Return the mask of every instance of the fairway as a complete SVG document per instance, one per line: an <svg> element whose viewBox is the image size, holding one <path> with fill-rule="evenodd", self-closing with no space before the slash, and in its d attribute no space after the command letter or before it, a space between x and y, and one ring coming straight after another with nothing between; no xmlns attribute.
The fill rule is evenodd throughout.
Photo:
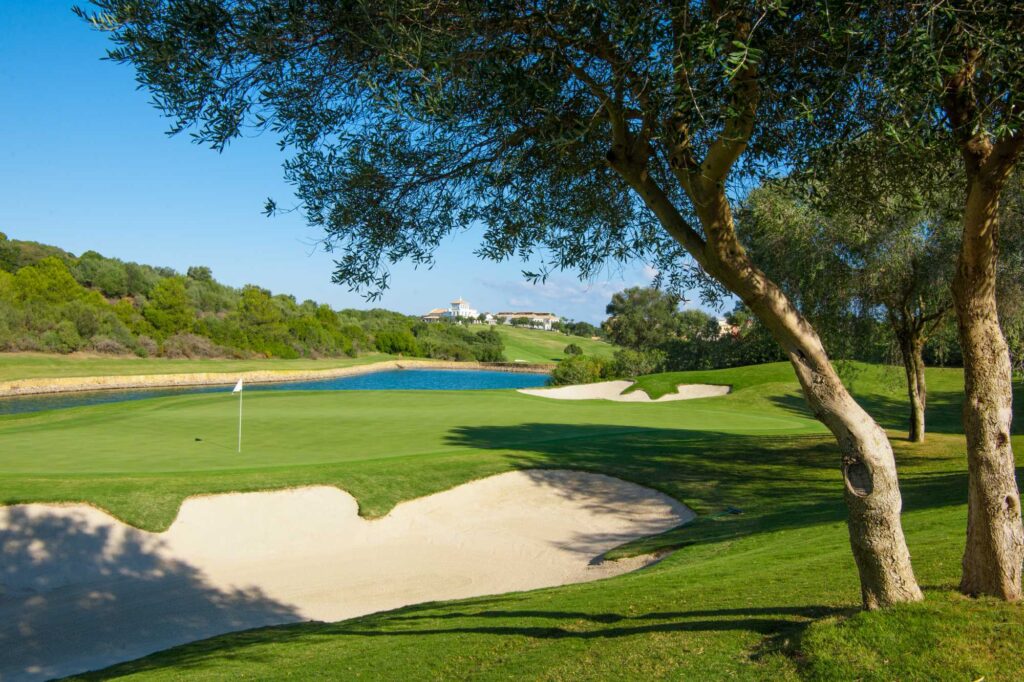
<svg viewBox="0 0 1024 682"><path fill-rule="evenodd" d="M903 441L904 401L897 368L850 364L842 369L858 396L893 436L904 498L905 526L919 579L928 586L926 603L855 616L859 599L856 573L849 550L835 442L807 413L787 364L642 377L636 387L656 395L684 382L731 385L727 396L656 404L550 400L509 391L455 392L279 392L247 395L244 451L233 451L237 403L229 393L168 398L0 418L0 499L4 502L88 501L139 528L156 531L170 527L183 500L193 495L327 484L352 494L363 517L384 516L399 503L514 469L570 469L603 473L661 491L690 507L699 517L683 527L612 550L610 558L674 549L674 553L652 568L595 583L422 606L330 624L297 625L232 634L169 650L116 668L154 678L200 677L254 676L269 661L281 675L302 676L312 661L327 674L373 673L373 677L413 676L425 670L443 678L473 664L482 678L499 677L511 657L524 675L545 679L688 676L716 679L821 679L1020 678L1021 660L1003 650L1024 633L1024 609L980 600L969 622L958 625L962 599L953 592L963 541L965 482L958 422L960 387L958 370L930 370L929 441L920 446Z"/></svg>
<svg viewBox="0 0 1024 682"><path fill-rule="evenodd" d="M505 347L504 355L511 362L545 363L556 362L566 358L564 350L570 343L579 346L585 355L602 358L610 358L617 348L613 345L601 340L563 334L559 332L538 330L507 325L497 325L491 328L501 334Z"/></svg>
<svg viewBox="0 0 1024 682"><path fill-rule="evenodd" d="M597 401L564 402L507 391L339 391L251 393L245 397L244 451L236 453L237 402L230 392L172 397L0 418L0 501L8 503L70 499L91 501L130 523L152 530L167 528L180 502L189 494L332 482L356 495L364 514L380 515L401 499L449 487L464 480L517 466L523 451L542 444L660 434L688 439L706 438L705 425L717 424L718 436L822 433L822 426L802 414L775 406L761 394L764 384L726 397L672 404L623 405Z"/></svg>

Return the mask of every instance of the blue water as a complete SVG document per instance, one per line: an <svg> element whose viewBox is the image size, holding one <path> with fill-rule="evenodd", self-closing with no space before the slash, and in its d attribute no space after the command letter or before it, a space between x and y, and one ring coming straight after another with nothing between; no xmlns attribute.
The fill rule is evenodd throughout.
<svg viewBox="0 0 1024 682"><path fill-rule="evenodd" d="M315 391L360 390L471 390L527 388L545 386L548 376L543 374L514 373L485 370L446 370L414 369L381 371L361 375L320 380L269 384L245 384L245 392L310 390ZM0 398L0 415L25 413L107 403L130 401L169 396L206 393L231 392L233 385L146 389L113 390L5 398Z"/></svg>

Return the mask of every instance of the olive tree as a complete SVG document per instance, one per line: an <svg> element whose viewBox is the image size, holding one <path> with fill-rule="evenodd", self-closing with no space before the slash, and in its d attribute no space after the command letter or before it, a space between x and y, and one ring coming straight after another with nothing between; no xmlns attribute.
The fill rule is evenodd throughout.
<svg viewBox="0 0 1024 682"><path fill-rule="evenodd" d="M636 350L651 350L680 335L682 324L679 307L681 299L678 295L649 287L631 287L614 294L606 308L606 312L609 317L602 324L602 329L609 340L617 345Z"/></svg>
<svg viewBox="0 0 1024 682"><path fill-rule="evenodd" d="M968 525L960 590L969 595L987 594L1010 600L1020 599L1022 562L1024 558L1024 531L1010 435L1012 412L1012 372L1007 343L999 322L998 286L1001 200L1024 149L1024 1L987 2L980 0L921 0L911 3L880 3L873 30L883 44L872 70L886 83L889 96L879 100L879 114L895 141L924 150L943 148L956 152L966 180L960 193L961 241L952 288L965 376L964 429L967 439L968 481Z"/></svg>
<svg viewBox="0 0 1024 682"><path fill-rule="evenodd" d="M907 155L879 135L867 135L840 152L817 161L818 169L808 169L794 177L765 183L746 198L739 218L744 224L744 241L762 266L778 282L816 326L838 336L849 333L851 319L883 320L904 367L910 408L909 440L924 442L927 395L924 348L930 336L941 326L953 306L949 289L958 247L959 222L949 199L961 179L944 168L947 158L924 164L918 155Z"/></svg>
<svg viewBox="0 0 1024 682"><path fill-rule="evenodd" d="M534 255L543 261L537 278L553 269L574 268L585 278L611 262L644 259L661 270L668 286L702 286L710 296L724 288L742 300L785 350L813 412L833 433L839 446L851 544L866 608L921 599L900 522L901 500L892 448L884 432L845 388L813 326L750 258L738 236L731 202L747 180L781 165L796 163L806 148L848 133L850 101L860 97L860 40L844 25L861 20L856 5L829 0L631 2L418 0L309 2L204 0L94 0L93 23L111 33L111 59L133 65L139 81L181 129L219 150L248 129L272 130L292 153L284 168L309 223L325 230L325 243L338 254L335 280L371 292L387 285L387 264L402 259L428 264L435 248L447 234L483 225L480 255L497 260Z"/></svg>

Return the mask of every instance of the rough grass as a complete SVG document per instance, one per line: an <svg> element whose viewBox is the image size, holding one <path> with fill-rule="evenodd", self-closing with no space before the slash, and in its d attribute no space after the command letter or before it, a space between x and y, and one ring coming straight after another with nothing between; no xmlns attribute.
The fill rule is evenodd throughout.
<svg viewBox="0 0 1024 682"><path fill-rule="evenodd" d="M977 679L1024 679L1024 658L1019 656L1024 608L986 600L966 600L954 594L965 527L966 476L958 420L960 393L958 371L932 369L928 443L906 443L903 389L889 368L849 366L847 376L861 400L891 432L900 471L908 541L927 602L875 613L860 613L856 572L849 549L836 447L820 426L809 418L784 364L690 375L692 381L731 384L735 391L726 397L652 405L548 400L509 392L455 393L263 393L247 398L247 448L240 457L230 448L235 404L229 394L190 396L0 419L0 500L89 500L144 528L166 527L185 494L332 482L355 494L365 515L383 514L396 502L511 468L548 466L599 471L658 488L691 505L702 517L670 533L622 548L619 554L668 548L677 550L652 568L597 583L415 607L333 624L306 624L235 633L178 648L104 671L97 676L132 675L158 679L263 677L525 679ZM642 379L671 385L678 377ZM1023 447L1018 420L1013 444Z"/></svg>

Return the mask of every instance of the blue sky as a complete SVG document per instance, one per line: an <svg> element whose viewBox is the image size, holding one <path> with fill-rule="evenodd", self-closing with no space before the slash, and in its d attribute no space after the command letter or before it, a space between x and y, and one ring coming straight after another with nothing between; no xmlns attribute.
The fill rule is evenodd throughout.
<svg viewBox="0 0 1024 682"><path fill-rule="evenodd" d="M209 265L219 280L237 286L249 283L342 307L370 307L360 296L331 283L332 259L314 246L321 232L307 226L298 212L267 219L260 213L268 195L287 206L293 193L282 180L282 154L269 136L236 141L223 155L191 143L187 136L167 137L168 121L150 104L147 92L137 90L131 68L101 60L108 41L72 14L71 3L54 0L0 0L0 130L5 131L0 151L0 230L15 238L54 244L77 254L92 249L109 256L184 270L190 265ZM377 305L410 314L422 313L462 295L479 310L539 309L598 323L613 292L650 281L651 272L642 265L607 272L597 280L582 283L570 273L551 278L546 285L531 285L522 279L523 264L482 261L472 254L480 236L472 232L453 236L438 253L436 266L428 271L401 264L392 268L392 287Z"/></svg>

